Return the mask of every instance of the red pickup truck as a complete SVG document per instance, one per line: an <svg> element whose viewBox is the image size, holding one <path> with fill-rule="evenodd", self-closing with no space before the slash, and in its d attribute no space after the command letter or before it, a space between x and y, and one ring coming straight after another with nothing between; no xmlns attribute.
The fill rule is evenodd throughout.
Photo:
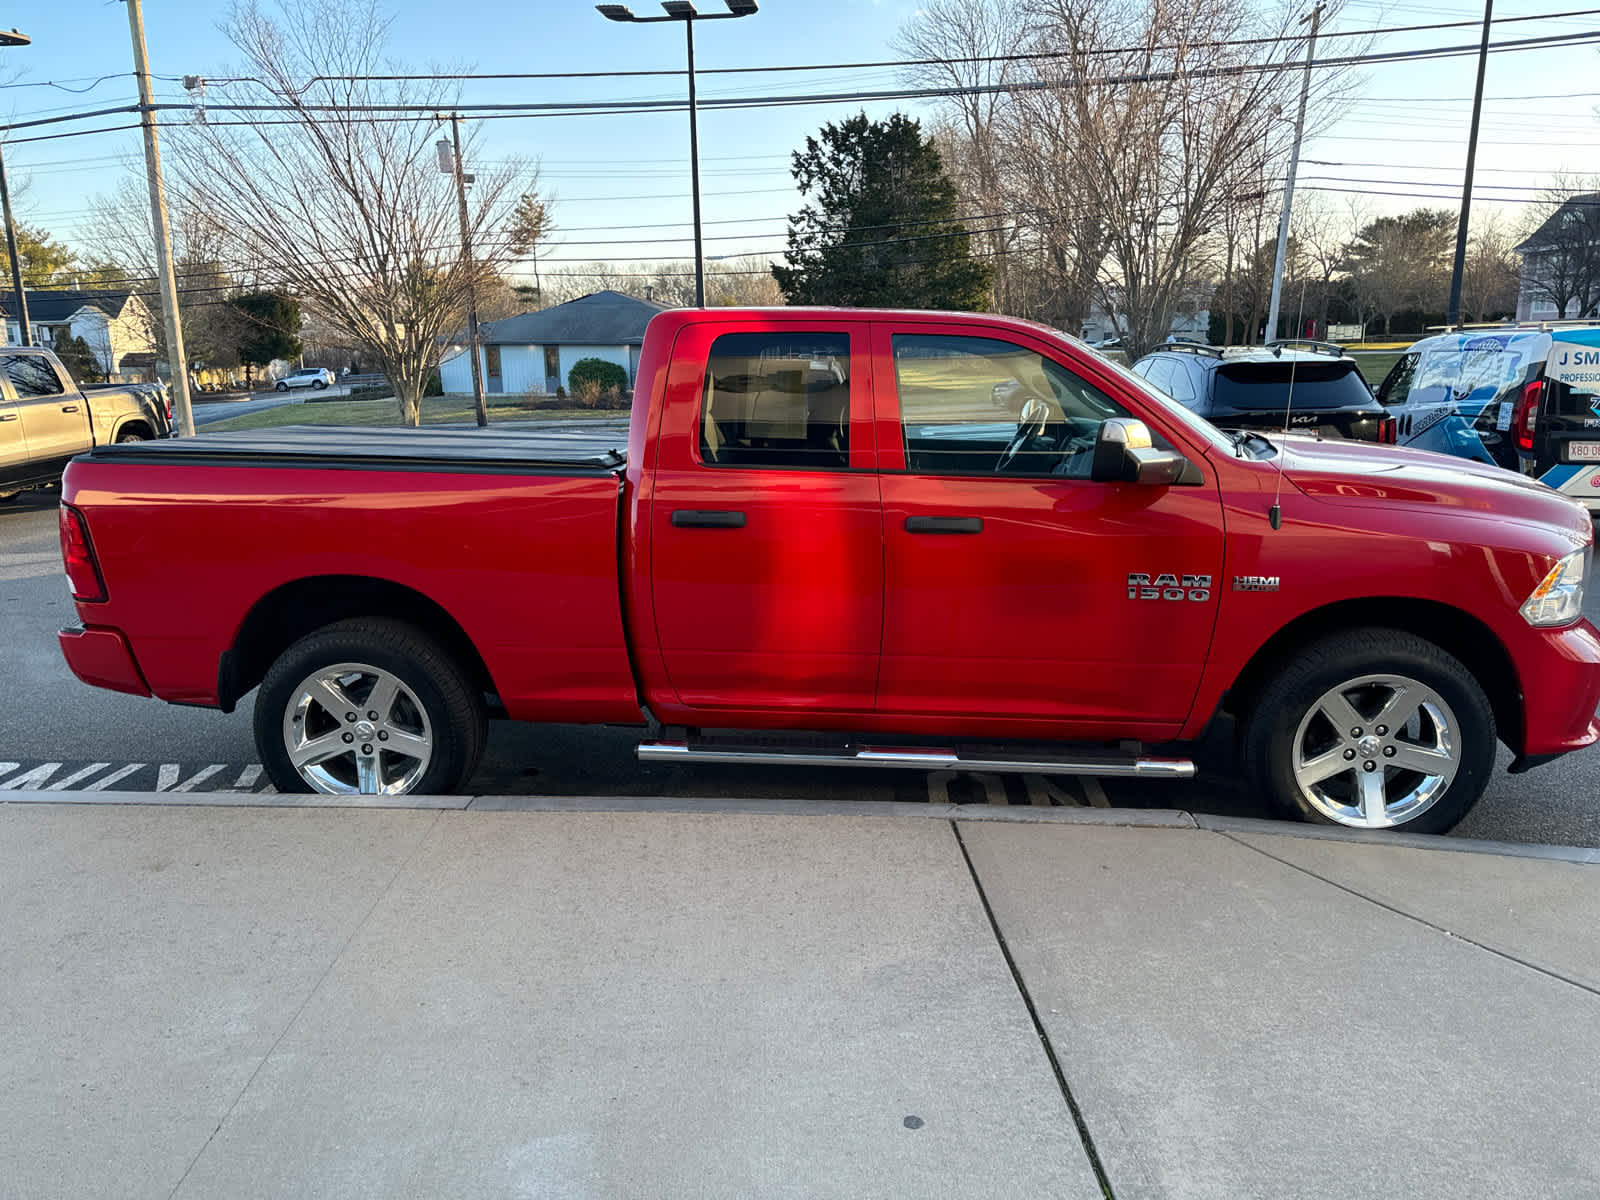
<svg viewBox="0 0 1600 1200"><path fill-rule="evenodd" d="M1242 769L1282 813L1349 826L1439 831L1454 825L1482 793L1502 740L1520 770L1600 738L1600 634L1580 613L1594 530L1579 504L1501 469L1386 446L1219 432L1123 370L1048 327L994 316L851 310L669 311L649 325L624 450L621 430L276 430L96 449L69 467L61 512L63 551L82 624L60 634L70 667L89 684L228 711L254 687L258 750L277 788L331 792L451 792L473 775L489 719L640 725L642 759L946 768L1168 777L1194 773L1181 748L1223 715L1236 720Z"/></svg>

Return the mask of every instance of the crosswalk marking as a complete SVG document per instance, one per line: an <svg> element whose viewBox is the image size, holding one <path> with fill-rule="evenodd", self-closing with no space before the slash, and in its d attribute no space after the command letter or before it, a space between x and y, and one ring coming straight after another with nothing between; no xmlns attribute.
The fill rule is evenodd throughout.
<svg viewBox="0 0 1600 1200"><path fill-rule="evenodd" d="M111 766L108 762L96 762L78 770L51 784L46 790L53 791L63 791Z"/></svg>
<svg viewBox="0 0 1600 1200"><path fill-rule="evenodd" d="M170 789L180 793L193 792L199 785L212 776L225 769L226 764L212 764L197 772L182 783ZM169 789L158 786L158 790L164 791ZM163 772L168 764L163 764Z"/></svg>
<svg viewBox="0 0 1600 1200"><path fill-rule="evenodd" d="M277 790L267 779L261 763L202 763L196 764L131 762L116 764L106 761L84 762L0 761L0 793L34 791L57 793L127 791L182 794L212 792L261 795L276 794Z"/></svg>
<svg viewBox="0 0 1600 1200"><path fill-rule="evenodd" d="M109 789L111 785L142 769L147 764L141 763L132 763L124 766L92 784L82 790L91 791L101 791Z"/></svg>
<svg viewBox="0 0 1600 1200"><path fill-rule="evenodd" d="M0 790L35 790L41 788L61 766L60 761L43 763L29 771L0 782Z"/></svg>

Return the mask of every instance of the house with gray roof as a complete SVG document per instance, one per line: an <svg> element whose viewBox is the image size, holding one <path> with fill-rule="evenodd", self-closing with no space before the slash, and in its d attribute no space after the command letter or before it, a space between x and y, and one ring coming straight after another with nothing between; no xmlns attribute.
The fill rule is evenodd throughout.
<svg viewBox="0 0 1600 1200"><path fill-rule="evenodd" d="M645 328L652 317L665 310L664 306L607 289L554 307L480 325L480 354L486 393L554 393L559 385L564 387L573 364L584 358L597 358L620 365L627 373L631 388L636 374ZM451 395L472 393L471 363L462 346L466 334L458 333L453 340L456 350L440 367L443 390Z"/></svg>
<svg viewBox="0 0 1600 1200"><path fill-rule="evenodd" d="M1517 315L1518 321L1590 318L1600 313L1600 191L1570 195L1537 229L1513 249L1522 256Z"/></svg>
<svg viewBox="0 0 1600 1200"><path fill-rule="evenodd" d="M81 337L91 349L107 379L115 381L140 379L154 364L157 347L154 339L155 317L141 295L127 290L86 289L25 289L34 344L52 347L65 336ZM13 290L0 291L0 308L5 315L7 344L20 343L20 310Z"/></svg>

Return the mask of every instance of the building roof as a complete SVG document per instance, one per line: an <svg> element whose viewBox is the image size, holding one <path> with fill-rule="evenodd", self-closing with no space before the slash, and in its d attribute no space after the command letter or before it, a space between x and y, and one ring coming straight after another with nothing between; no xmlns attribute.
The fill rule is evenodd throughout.
<svg viewBox="0 0 1600 1200"><path fill-rule="evenodd" d="M1523 254L1541 249L1558 228L1574 205L1583 205L1587 207L1600 206L1600 191L1572 195L1530 235L1514 248L1514 252Z"/></svg>
<svg viewBox="0 0 1600 1200"><path fill-rule="evenodd" d="M606 289L548 309L526 313L480 326L480 339L485 345L642 345L645 328L652 317L665 310L665 306Z"/></svg>
<svg viewBox="0 0 1600 1200"><path fill-rule="evenodd" d="M120 316L132 293L126 290L76 289L43 289L25 288L30 323L64 323L85 306L98 307L113 319ZM18 315L15 292L9 289L0 293L0 309L6 316L14 318Z"/></svg>

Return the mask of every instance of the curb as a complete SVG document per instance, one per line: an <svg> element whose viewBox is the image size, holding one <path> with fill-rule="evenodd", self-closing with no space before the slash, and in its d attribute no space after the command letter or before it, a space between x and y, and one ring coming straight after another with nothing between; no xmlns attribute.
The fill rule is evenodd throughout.
<svg viewBox="0 0 1600 1200"><path fill-rule="evenodd" d="M296 794L105 792L101 793L21 791L0 795L0 806L23 805L159 807L287 808L564 813L671 813L721 815L851 816L918 818L971 823L1010 823L1195 830L1220 834L1252 834L1383 847L1527 858L1600 866L1600 847L1516 843L1446 836L1367 831L1157 809L950 805L892 802L869 805L857 802L713 797L657 797L566 795L466 795L373 797Z"/></svg>

